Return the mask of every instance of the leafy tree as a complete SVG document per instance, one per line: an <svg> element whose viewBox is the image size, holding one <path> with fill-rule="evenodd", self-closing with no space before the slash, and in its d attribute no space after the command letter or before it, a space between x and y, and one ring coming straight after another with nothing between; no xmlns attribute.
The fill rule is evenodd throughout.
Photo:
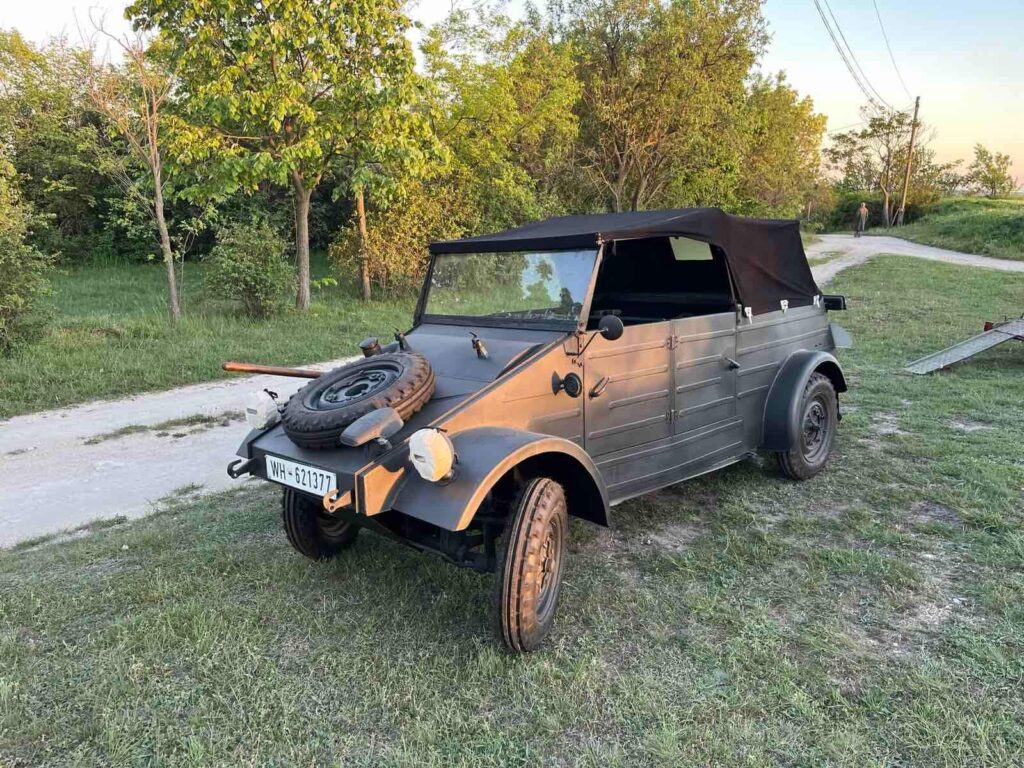
<svg viewBox="0 0 1024 768"><path fill-rule="evenodd" d="M9 150L9 159L17 171L22 195L35 211L36 223L30 238L39 248L52 253L63 251L66 257L73 258L81 251L97 245L111 199L120 197L119 191L95 166L91 152L100 118L90 101L86 89L88 62L87 52L70 46L61 38L38 47L24 40L17 32L0 30L0 142Z"/></svg>
<svg viewBox="0 0 1024 768"><path fill-rule="evenodd" d="M351 181L356 190L364 188L366 160L379 157L381 145L393 146L395 136L408 132L407 109L415 82L413 54L405 34L409 24L399 0L272 0L256 3L245 0L138 0L126 11L138 28L158 28L181 75L178 92L183 120L176 149L180 161L200 167L207 175L192 193L222 195L237 189L253 189L262 179L288 185L293 193L297 274L296 304L302 310L309 307L309 211L311 194L345 157L356 170Z"/></svg>
<svg viewBox="0 0 1024 768"><path fill-rule="evenodd" d="M977 193L992 197L1004 196L1009 194L1016 188L1016 182L1009 172L1012 164L1010 155L998 152L992 152L979 143L974 146L974 159L968 170L967 179L972 189Z"/></svg>
<svg viewBox="0 0 1024 768"><path fill-rule="evenodd" d="M719 192L733 188L738 162L730 147L735 141L736 115L744 96L744 80L766 40L764 23L757 0L710 0L689 3L648 0L570 0L557 14L558 27L573 47L583 94L578 109L580 120L579 163L594 200L613 210L637 210L655 205L686 203L695 198L714 203Z"/></svg>
<svg viewBox="0 0 1024 768"><path fill-rule="evenodd" d="M861 110L866 122L866 127L838 134L825 153L833 168L841 174L841 186L845 189L877 189L882 195L883 220L888 227L893 220L894 209L893 200L902 182L911 132L912 117L907 113L894 111L881 114L873 113L869 107ZM923 136L919 148L925 144Z"/></svg>
<svg viewBox="0 0 1024 768"><path fill-rule="evenodd" d="M826 122L825 116L814 113L812 101L806 97L802 98L785 81L781 74L773 78L755 76L749 85L743 113L743 140L736 194L738 211L756 215L796 217L807 201L807 192L815 185L821 164L820 148Z"/></svg>
<svg viewBox="0 0 1024 768"><path fill-rule="evenodd" d="M0 154L0 354L8 354L19 340L23 338L29 326L26 321L37 300L47 289L46 273L49 269L49 259L27 242L31 232L33 217L30 207L21 200L14 168L4 156Z"/></svg>
<svg viewBox="0 0 1024 768"><path fill-rule="evenodd" d="M122 38L107 37L119 45L125 59L124 68L98 67L89 71L88 93L97 110L101 113L128 147L128 154L104 152L102 158L106 171L121 184L127 194L139 200L152 215L157 230L166 276L171 323L178 323L181 317L180 296L175 270L176 253L172 243L165 211L166 180L164 170L163 146L166 123L166 107L174 82L172 73L163 68L158 46L149 44L141 34ZM140 164L148 173L143 181L132 172L132 163Z"/></svg>

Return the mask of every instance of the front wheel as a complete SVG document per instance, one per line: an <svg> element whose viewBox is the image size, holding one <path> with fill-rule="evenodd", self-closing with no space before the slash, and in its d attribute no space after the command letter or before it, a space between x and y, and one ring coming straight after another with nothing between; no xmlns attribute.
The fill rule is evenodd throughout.
<svg viewBox="0 0 1024 768"><path fill-rule="evenodd" d="M541 477L529 480L521 490L513 507L512 517L499 542L497 556L495 600L498 633L507 647L514 652L532 651L540 646L553 625L560 592L568 538L568 518L565 494L562 486L550 478Z"/></svg>
<svg viewBox="0 0 1024 768"><path fill-rule="evenodd" d="M800 431L791 451L777 453L778 464L783 473L792 479L801 480L809 479L820 472L827 463L833 447L838 419L838 399L832 383L827 377L819 373L813 373L804 390L800 406Z"/></svg>
<svg viewBox="0 0 1024 768"><path fill-rule="evenodd" d="M298 552L313 560L325 560L335 557L338 553L354 544L359 532L358 526L326 511L319 500L314 500L290 488L284 490L282 508L282 520L287 539Z"/></svg>

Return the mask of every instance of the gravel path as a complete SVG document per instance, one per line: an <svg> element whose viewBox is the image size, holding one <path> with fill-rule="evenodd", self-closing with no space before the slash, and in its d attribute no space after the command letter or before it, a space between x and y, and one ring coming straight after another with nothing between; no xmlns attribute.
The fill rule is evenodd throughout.
<svg viewBox="0 0 1024 768"><path fill-rule="evenodd" d="M93 520L118 516L139 517L153 511L162 499L188 486L194 491L211 492L239 484L224 472L248 429L240 416L248 394L266 387L286 398L307 380L265 376L247 376L110 401L103 401L12 418L0 425L0 548L18 541L78 526ZM349 359L307 367L328 369ZM185 419L194 423L166 427L166 423ZM116 436L112 433L126 429L132 432Z"/></svg>
<svg viewBox="0 0 1024 768"><path fill-rule="evenodd" d="M839 251L842 255L812 267L815 279L820 286L827 284L841 271L864 262L875 255L886 254L911 256L932 261L994 269L1011 272L1024 272L1024 261L1007 260L957 252L911 242L894 237L870 235L858 238L845 234L821 235L819 240L806 248L808 259L819 258L827 254Z"/></svg>
<svg viewBox="0 0 1024 768"><path fill-rule="evenodd" d="M233 379L17 417L0 424L0 547L22 540L71 528L98 519L118 516L139 517L156 509L161 500L187 487L196 492L211 492L239 484L227 477L225 470L247 429L238 416L249 392L266 387L286 397L303 384L305 380L258 376ZM1024 263L946 251L889 237L826 235L806 250L810 259L839 251L843 254L813 268L815 279L823 286L840 271L881 253L907 255L931 260L1024 273ZM161 428L166 422L191 418L198 423ZM344 362L340 360L315 366L326 369ZM111 433L127 429L132 432L115 437Z"/></svg>

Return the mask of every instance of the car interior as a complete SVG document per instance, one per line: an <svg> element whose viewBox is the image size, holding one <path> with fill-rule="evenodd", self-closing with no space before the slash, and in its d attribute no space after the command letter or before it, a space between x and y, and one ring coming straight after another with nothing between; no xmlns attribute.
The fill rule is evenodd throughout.
<svg viewBox="0 0 1024 768"><path fill-rule="evenodd" d="M734 311L736 307L729 273L724 254L719 248L697 240L681 237L655 237L612 241L606 245L595 287L588 323L588 328L595 329L602 315L613 314L619 316L625 326L636 325Z"/></svg>

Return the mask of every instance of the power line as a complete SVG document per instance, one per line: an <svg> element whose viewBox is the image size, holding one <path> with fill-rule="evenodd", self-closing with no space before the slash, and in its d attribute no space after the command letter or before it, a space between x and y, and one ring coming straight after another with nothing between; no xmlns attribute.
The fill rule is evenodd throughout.
<svg viewBox="0 0 1024 768"><path fill-rule="evenodd" d="M834 24L835 28L847 50L854 65L857 69L863 81L881 103L885 105L888 109L893 110L893 108L872 84L859 63L841 28L841 27L830 6L828 0L822 0Z"/></svg>
<svg viewBox="0 0 1024 768"><path fill-rule="evenodd" d="M828 34L851 76L871 106L879 112L884 112L893 108L887 102L878 95L862 75L858 73L860 68L851 61L852 55L852 49L848 53L839 40L818 0L813 1ZM828 12L831 16L831 8Z"/></svg>
<svg viewBox="0 0 1024 768"><path fill-rule="evenodd" d="M872 0L881 31L893 66L900 83L904 91L908 98L912 98L909 90L901 74L895 59L885 27L882 20L877 2L877 0Z"/></svg>

